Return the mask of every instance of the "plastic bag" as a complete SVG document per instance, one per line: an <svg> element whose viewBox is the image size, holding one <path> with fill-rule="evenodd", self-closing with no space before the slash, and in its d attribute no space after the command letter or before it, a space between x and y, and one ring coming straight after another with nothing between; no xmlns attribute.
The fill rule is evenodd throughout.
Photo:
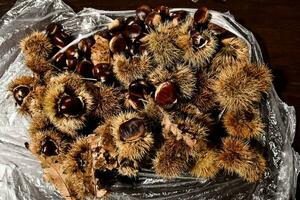
<svg viewBox="0 0 300 200"><path fill-rule="evenodd" d="M29 33L35 30L42 30L49 22L58 21L71 33L76 37L82 37L82 34L87 34L101 29L114 18L118 16L127 16L134 15L135 11L106 11L87 8L76 14L71 8L59 0L19 0L10 11L5 14L0 21L0 107L0 199L6 200L25 199L31 200L50 199L63 199L50 183L45 183L42 178L42 170L39 163L24 146L24 142L28 141L27 130L29 119L20 117L17 113L13 98L6 89L9 82L19 76L30 73L23 63L23 56L20 52L19 41ZM138 180L133 184L116 183L112 188L109 199L232 199L295 199L297 183L297 177L300 167L300 157L291 147L294 138L296 123L294 107L288 106L280 100L273 88L272 90L262 101L261 108L266 124L266 133L261 141L267 151L269 167L263 179L256 183L250 184L235 176L225 175L219 176L213 180L207 180L188 177L180 177L167 181L155 175L152 171L142 169ZM237 23L229 13L224 14L214 11L209 11L212 15L211 22L224 28L245 39L250 47L251 58L253 62L262 62L263 58L259 47L252 33ZM196 11L193 9L184 9L192 12Z"/></svg>

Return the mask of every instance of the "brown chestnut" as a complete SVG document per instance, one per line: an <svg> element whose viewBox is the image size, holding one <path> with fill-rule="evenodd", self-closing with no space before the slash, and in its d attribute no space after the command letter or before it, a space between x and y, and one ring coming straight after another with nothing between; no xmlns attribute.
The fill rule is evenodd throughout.
<svg viewBox="0 0 300 200"><path fill-rule="evenodd" d="M59 53L55 55L54 60L54 65L61 69L65 67L66 65L66 55L65 57L64 53Z"/></svg>
<svg viewBox="0 0 300 200"><path fill-rule="evenodd" d="M135 96L139 98L143 98L146 96L144 95L149 95L153 90L153 89L145 80L139 79L130 83L129 88L128 90L130 95Z"/></svg>
<svg viewBox="0 0 300 200"><path fill-rule="evenodd" d="M175 25L176 25L181 22L185 20L188 14L187 11L181 10L177 11L175 11L170 13L170 17Z"/></svg>
<svg viewBox="0 0 300 200"><path fill-rule="evenodd" d="M139 6L136 10L136 15L139 20L144 21L149 13L152 11L150 7L150 6L144 4L144 5Z"/></svg>
<svg viewBox="0 0 300 200"><path fill-rule="evenodd" d="M50 23L46 28L46 32L48 36L56 34L58 32L62 31L63 27L61 26L62 25L54 22L52 23Z"/></svg>
<svg viewBox="0 0 300 200"><path fill-rule="evenodd" d="M77 59L73 58L69 58L67 59L66 60L66 66L68 70L75 70L78 62L77 63Z"/></svg>
<svg viewBox="0 0 300 200"><path fill-rule="evenodd" d="M76 72L83 76L89 78L87 77L92 77L92 73L93 65L90 61L86 60L84 60L80 61L77 65L76 70Z"/></svg>
<svg viewBox="0 0 300 200"><path fill-rule="evenodd" d="M133 118L129 120L120 125L119 130L119 132L121 140L126 141L133 141L138 139L144 135L145 131L145 127L144 123L142 119L134 118Z"/></svg>
<svg viewBox="0 0 300 200"><path fill-rule="evenodd" d="M132 41L133 41L140 37L142 33L142 28L139 24L135 23L133 23L131 24L126 26L124 32L124 36L128 38Z"/></svg>
<svg viewBox="0 0 300 200"><path fill-rule="evenodd" d="M69 58L74 58L78 59L79 57L79 51L76 45L71 45L73 46L68 47L66 51L65 52L66 57Z"/></svg>
<svg viewBox="0 0 300 200"><path fill-rule="evenodd" d="M82 39L78 44L78 50L84 54L86 55L90 53L90 49L92 46L90 42L89 43L88 39Z"/></svg>
<svg viewBox="0 0 300 200"><path fill-rule="evenodd" d="M177 103L178 97L175 85L173 83L167 82L163 82L165 83L160 84L156 90L155 95L155 101L161 106L167 106L172 105L176 103Z"/></svg>
<svg viewBox="0 0 300 200"><path fill-rule="evenodd" d="M66 95L61 98L59 102L59 113L70 116L77 116L81 114L83 112L84 108L83 102L77 97L73 97L73 96Z"/></svg>
<svg viewBox="0 0 300 200"><path fill-rule="evenodd" d="M58 155L58 149L56 145L52 140L48 139L46 139L46 141L42 144L41 149L41 153L45 155L46 156L53 156Z"/></svg>
<svg viewBox="0 0 300 200"><path fill-rule="evenodd" d="M103 83L109 83L113 82L114 77L111 66L109 64L105 63L100 63L96 65L95 65L92 70L93 77L97 79L99 81Z"/></svg>
<svg viewBox="0 0 300 200"><path fill-rule="evenodd" d="M144 107L143 99L137 96L133 95L130 95L130 93L127 98L127 100L129 104L132 108L136 110L139 109L143 109Z"/></svg>
<svg viewBox="0 0 300 200"><path fill-rule="evenodd" d="M145 45L140 42L139 40L135 40L135 41L129 44L129 51L132 56L137 56L143 54L143 52L145 52L147 50Z"/></svg>
<svg viewBox="0 0 300 200"><path fill-rule="evenodd" d="M52 39L54 46L55 44L58 48L62 48L66 46L67 46L67 44L71 41L71 37L66 33L62 31L58 32L56 34L52 35Z"/></svg>
<svg viewBox="0 0 300 200"><path fill-rule="evenodd" d="M108 26L108 30L114 32L122 30L125 24L125 22L123 18L117 18L112 21L111 22Z"/></svg>
<svg viewBox="0 0 300 200"><path fill-rule="evenodd" d="M115 36L110 40L109 45L109 47L112 53L118 53L125 52L128 48L126 42L126 41L122 35L120 34Z"/></svg>
<svg viewBox="0 0 300 200"><path fill-rule="evenodd" d="M145 23L146 27L152 29L159 25L161 23L162 19L161 15L157 12L156 11L152 11L152 12L148 14L145 20Z"/></svg>
<svg viewBox="0 0 300 200"><path fill-rule="evenodd" d="M96 35L98 35L108 40L111 40L112 36L113 38L113 33L106 29L104 30L99 32L98 31ZM95 42L94 38L93 39Z"/></svg>
<svg viewBox="0 0 300 200"><path fill-rule="evenodd" d="M160 14L163 20L164 21L168 19L169 15L169 8L166 6L161 5L159 6L158 6L153 10Z"/></svg>
<svg viewBox="0 0 300 200"><path fill-rule="evenodd" d="M209 16L208 9L205 7L202 7L198 8L194 15L194 22L197 24L205 24L208 20Z"/></svg>
<svg viewBox="0 0 300 200"><path fill-rule="evenodd" d="M15 99L17 104L20 105L22 104L24 99L30 92L30 91L29 87L24 85L21 85L19 86L15 88L14 87L13 94L13 95Z"/></svg>
<svg viewBox="0 0 300 200"><path fill-rule="evenodd" d="M132 16L131 16L127 18L126 18L125 22L125 26L132 25L130 24L137 23L137 21L136 17Z"/></svg>

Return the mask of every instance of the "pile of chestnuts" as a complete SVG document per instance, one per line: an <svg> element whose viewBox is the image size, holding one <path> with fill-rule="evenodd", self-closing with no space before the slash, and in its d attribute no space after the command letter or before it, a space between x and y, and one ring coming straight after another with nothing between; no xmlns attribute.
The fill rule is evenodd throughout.
<svg viewBox="0 0 300 200"><path fill-rule="evenodd" d="M8 88L17 103L19 114L31 117L31 124L29 128L29 142L24 145L39 159L44 170L46 180L52 182L66 199L85 199L109 195L110 187L119 180L125 177L134 180L138 179L141 168L150 168L158 176L169 179L188 174L199 178L212 179L225 173L234 174L249 182L256 182L263 178L268 166L263 153L255 144L265 133L265 126L260 113L260 104L263 94L269 92L272 82L272 76L268 67L263 64L250 62L248 44L242 39L210 21L213 16L206 7L199 7L194 14L184 10L173 11L166 6L159 6L153 9L147 5L141 5L136 10L136 15L124 18L120 17L111 20L107 27L91 36L84 37L80 40L57 22L50 23L45 30L34 32L22 40L20 44L26 66L34 73L30 76L22 76L12 81Z"/></svg>

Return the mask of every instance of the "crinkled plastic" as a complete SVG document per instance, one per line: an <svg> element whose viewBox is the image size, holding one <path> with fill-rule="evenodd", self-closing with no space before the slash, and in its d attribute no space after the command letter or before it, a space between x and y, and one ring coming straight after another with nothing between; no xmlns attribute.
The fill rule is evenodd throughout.
<svg viewBox="0 0 300 200"><path fill-rule="evenodd" d="M18 0L12 9L3 16L0 21L0 133L0 199L7 200L42 200L63 199L50 183L45 183L42 178L42 170L39 163L24 146L24 142L28 141L27 130L29 120L18 115L13 97L7 91L7 86L10 81L21 75L30 73L23 63L23 56L20 52L19 41L29 33L35 30L41 30L51 21L60 21L68 31L76 36L82 37L82 34L87 34L102 28L116 16L126 16L133 15L135 11L106 11L87 8L76 14L72 9L60 0ZM141 173L136 183L132 184L116 183L112 188L109 199L226 199L234 200L239 199L255 199L295 199L297 183L297 177L300 167L300 157L291 147L294 138L296 123L294 107L289 106L280 100L273 87L271 92L265 96L261 105L262 114L266 123L266 132L261 142L265 146L269 168L261 181L251 184L244 181L239 177L228 175L219 175L215 180L207 180L188 177L180 177L176 179L167 181L158 177L151 171L145 169ZM258 44L251 32L250 32L235 21L233 16L228 13L223 14L215 11L209 11L212 15L212 22L230 31L246 40L250 48L252 62L263 62L263 58ZM195 9L186 9L192 13Z"/></svg>

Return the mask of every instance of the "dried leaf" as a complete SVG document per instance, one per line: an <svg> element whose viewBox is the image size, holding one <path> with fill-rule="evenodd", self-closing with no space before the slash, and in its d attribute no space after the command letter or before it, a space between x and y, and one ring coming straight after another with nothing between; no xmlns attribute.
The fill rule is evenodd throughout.
<svg viewBox="0 0 300 200"><path fill-rule="evenodd" d="M62 165L59 163L48 163L48 167L46 168L44 168L44 176L45 180L51 182L60 193L66 200L76 200L72 197L71 196L69 190L66 184L66 176L63 172Z"/></svg>

